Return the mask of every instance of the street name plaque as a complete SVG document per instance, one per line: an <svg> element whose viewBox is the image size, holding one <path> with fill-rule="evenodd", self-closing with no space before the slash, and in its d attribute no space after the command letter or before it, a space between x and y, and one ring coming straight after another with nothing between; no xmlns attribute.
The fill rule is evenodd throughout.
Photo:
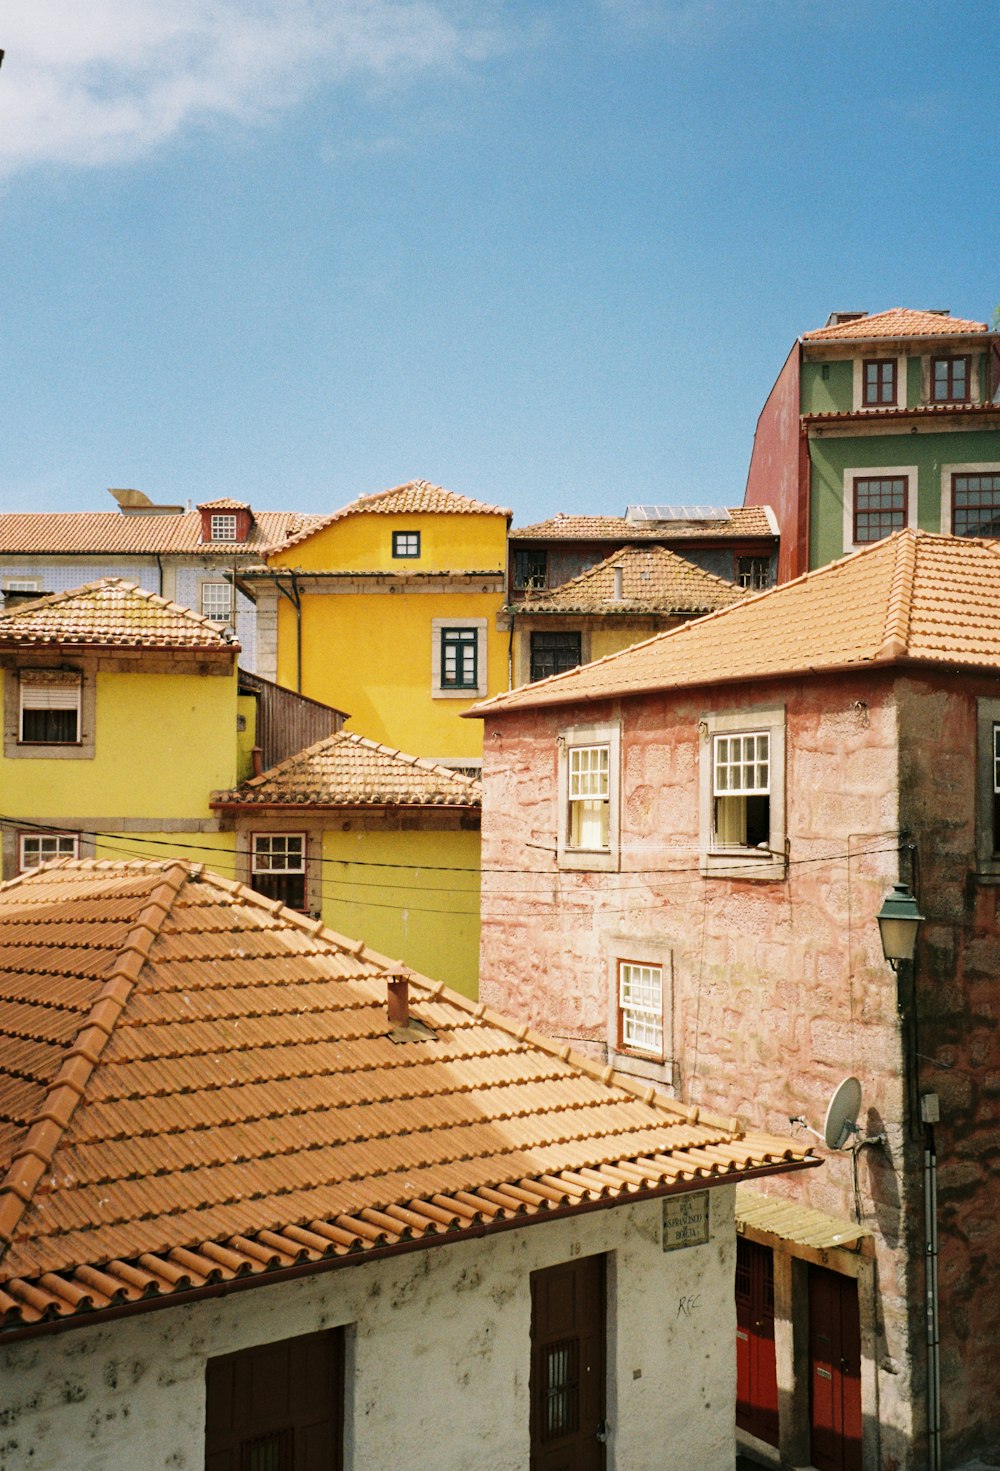
<svg viewBox="0 0 1000 1471"><path fill-rule="evenodd" d="M710 1224L709 1191L700 1191L663 1198L663 1231L662 1246L664 1251L707 1243L709 1239Z"/></svg>

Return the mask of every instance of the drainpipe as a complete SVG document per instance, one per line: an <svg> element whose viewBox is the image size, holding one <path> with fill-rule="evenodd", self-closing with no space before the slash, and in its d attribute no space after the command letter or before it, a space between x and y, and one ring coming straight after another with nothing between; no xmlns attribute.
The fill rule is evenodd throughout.
<svg viewBox="0 0 1000 1471"><path fill-rule="evenodd" d="M927 1115L932 1112L936 1115L936 1095L931 1094L922 1099L922 1112L925 1118L925 1134L923 1167L926 1257L926 1319L928 1370L927 1412L928 1428L928 1471L941 1471L941 1406L938 1283L938 1229L936 1152L933 1123ZM933 1100L932 1108L925 1106Z"/></svg>
<svg viewBox="0 0 1000 1471"><path fill-rule="evenodd" d="M163 563L160 555L156 553L156 561L158 568L159 581L158 590L159 595L163 597L164 582Z"/></svg>
<svg viewBox="0 0 1000 1471"><path fill-rule="evenodd" d="M507 658L508 670L508 690L513 689L513 648L515 617L515 613L512 605L511 609L509 635Z"/></svg>
<svg viewBox="0 0 1000 1471"><path fill-rule="evenodd" d="M293 593L288 592L277 575L272 573L272 580L278 592L291 602L296 611L296 692L302 694L302 623L301 600L294 572L289 572Z"/></svg>

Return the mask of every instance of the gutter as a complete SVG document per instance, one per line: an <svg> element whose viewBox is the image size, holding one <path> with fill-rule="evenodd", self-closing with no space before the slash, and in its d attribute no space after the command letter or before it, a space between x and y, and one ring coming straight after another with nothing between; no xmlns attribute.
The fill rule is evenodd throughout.
<svg viewBox="0 0 1000 1471"><path fill-rule="evenodd" d="M106 1308L74 1313L66 1318L0 1331L0 1345L28 1338L43 1337L94 1324L204 1300L224 1297L249 1288L294 1280L301 1277L461 1241L477 1239L511 1229L519 1229L553 1220L583 1215L637 1201L655 1199L730 1185L746 1180L818 1167L823 1160L811 1155L803 1160L738 1171L733 1177L697 1178L680 1185L636 1190L572 1206L542 1208L530 1217L520 1214L502 1220L405 1240L383 1246L372 1246L342 1255L236 1277L231 1280Z"/></svg>

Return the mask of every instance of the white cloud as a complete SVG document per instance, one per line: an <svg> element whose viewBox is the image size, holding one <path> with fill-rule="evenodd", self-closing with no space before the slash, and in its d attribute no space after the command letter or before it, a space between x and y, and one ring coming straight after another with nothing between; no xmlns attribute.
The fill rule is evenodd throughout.
<svg viewBox="0 0 1000 1471"><path fill-rule="evenodd" d="M4 19L2 41L7 53L0 74L0 173L9 175L37 164L104 165L137 159L193 125L223 121L252 126L295 104L318 86L350 78L394 79L483 59L498 48L498 33L489 25L490 4L463 11L460 0L84 0L16 0Z"/></svg>

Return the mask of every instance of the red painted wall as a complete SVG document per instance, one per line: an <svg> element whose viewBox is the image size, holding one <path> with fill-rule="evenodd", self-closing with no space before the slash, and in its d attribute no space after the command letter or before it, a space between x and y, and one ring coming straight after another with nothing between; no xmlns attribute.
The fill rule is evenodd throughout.
<svg viewBox="0 0 1000 1471"><path fill-rule="evenodd" d="M786 582L808 570L809 556L808 477L800 472L800 345L795 343L761 411L756 428L743 505L770 505L774 511L780 531L778 582Z"/></svg>

